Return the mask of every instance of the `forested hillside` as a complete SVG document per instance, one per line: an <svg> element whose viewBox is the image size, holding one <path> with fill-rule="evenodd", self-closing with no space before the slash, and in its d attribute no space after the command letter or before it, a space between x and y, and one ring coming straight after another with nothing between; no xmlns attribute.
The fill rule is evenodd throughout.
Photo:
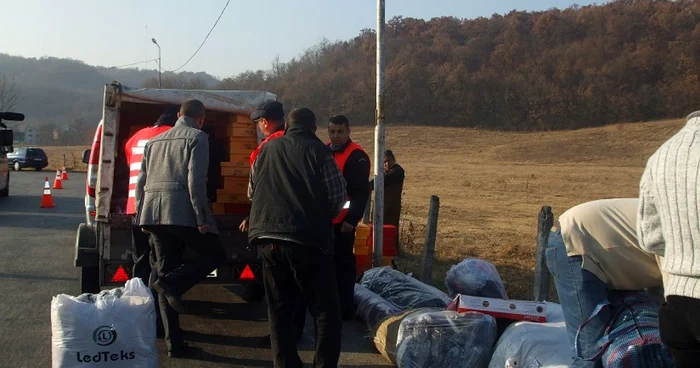
<svg viewBox="0 0 700 368"><path fill-rule="evenodd" d="M388 21L386 39L386 118L389 123L462 126L512 130L540 130L578 128L619 122L642 121L671 117L682 117L700 107L700 1L686 0L673 1L623 0L600 6L574 7L543 12L513 12L488 18L462 19L447 17L424 20L398 17ZM222 88L256 88L277 92L288 107L305 105L316 109L321 117L343 112L359 125L373 123L375 106L375 32L363 29L355 39L338 42L322 42L288 63L274 62L270 70L244 73L223 81Z"/></svg>

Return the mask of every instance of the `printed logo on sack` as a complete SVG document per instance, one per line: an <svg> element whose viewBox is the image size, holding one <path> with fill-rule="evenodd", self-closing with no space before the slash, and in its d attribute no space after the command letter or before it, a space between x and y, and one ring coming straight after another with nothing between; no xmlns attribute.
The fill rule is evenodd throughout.
<svg viewBox="0 0 700 368"><path fill-rule="evenodd" d="M112 344L116 341L117 336L117 332L113 327L109 326L101 326L94 330L93 335L93 339L95 343L101 346L108 346Z"/></svg>

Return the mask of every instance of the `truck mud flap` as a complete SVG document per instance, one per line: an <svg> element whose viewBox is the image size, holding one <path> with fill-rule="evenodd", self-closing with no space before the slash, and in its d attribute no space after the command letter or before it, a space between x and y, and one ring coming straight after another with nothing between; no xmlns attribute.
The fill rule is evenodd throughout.
<svg viewBox="0 0 700 368"><path fill-rule="evenodd" d="M74 265L77 267L98 267L98 256L96 234L93 227L81 222L78 227L76 236Z"/></svg>

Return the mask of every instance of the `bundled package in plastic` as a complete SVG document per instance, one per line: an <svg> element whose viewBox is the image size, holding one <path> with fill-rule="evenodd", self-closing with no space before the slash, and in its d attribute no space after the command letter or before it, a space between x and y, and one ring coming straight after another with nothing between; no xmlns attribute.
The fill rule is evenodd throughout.
<svg viewBox="0 0 700 368"><path fill-rule="evenodd" d="M83 294L77 297L61 294L54 297L51 304L52 344L52 368L93 367L142 367L149 368L158 366L156 342L156 311L152 293L138 277L127 281L125 286L96 294Z"/></svg>
<svg viewBox="0 0 700 368"><path fill-rule="evenodd" d="M356 310L356 315L366 322L369 329L371 329L380 321L391 315L395 315L403 311L395 305L368 289L364 286L359 284L355 284L354 295L354 302Z"/></svg>
<svg viewBox="0 0 700 368"><path fill-rule="evenodd" d="M468 258L458 264L451 267L446 274L445 284L448 290L449 296L454 298L458 294L491 298L508 299L506 291L500 276L494 265L486 261L478 259Z"/></svg>
<svg viewBox="0 0 700 368"><path fill-rule="evenodd" d="M389 267L381 267L373 268L365 272L361 280L361 284L385 299L403 310L430 307L435 307L444 308L451 302L451 298L446 294L438 289L413 278Z"/></svg>
<svg viewBox="0 0 700 368"><path fill-rule="evenodd" d="M523 322L516 322L509 326L498 340L488 368L516 368L569 367L573 360L573 351L569 341L564 321L541 323L521 321Z"/></svg>
<svg viewBox="0 0 700 368"><path fill-rule="evenodd" d="M402 320L398 331L396 355L396 363L399 368L452 368L457 367L486 368L491 358L496 337L497 331L495 319L488 315L472 312L464 313L442 310L444 311L427 311L420 313L413 313Z"/></svg>

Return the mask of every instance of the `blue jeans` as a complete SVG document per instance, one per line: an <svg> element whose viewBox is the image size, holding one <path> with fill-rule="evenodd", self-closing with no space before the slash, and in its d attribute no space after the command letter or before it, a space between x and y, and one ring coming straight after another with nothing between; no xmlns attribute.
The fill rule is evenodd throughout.
<svg viewBox="0 0 700 368"><path fill-rule="evenodd" d="M589 318L597 305L607 299L608 291L605 284L592 273L581 268L582 262L582 256L567 256L566 248L561 235L560 231L550 233L547 248L545 253L547 266L555 281L557 291L564 317L573 357L572 368L585 368L602 367L601 362L589 362L576 358L574 346L576 334L580 325ZM608 323L612 318L609 309L604 309L598 317L586 326L586 332L581 334L580 342L584 355L591 356L597 342L603 335Z"/></svg>

